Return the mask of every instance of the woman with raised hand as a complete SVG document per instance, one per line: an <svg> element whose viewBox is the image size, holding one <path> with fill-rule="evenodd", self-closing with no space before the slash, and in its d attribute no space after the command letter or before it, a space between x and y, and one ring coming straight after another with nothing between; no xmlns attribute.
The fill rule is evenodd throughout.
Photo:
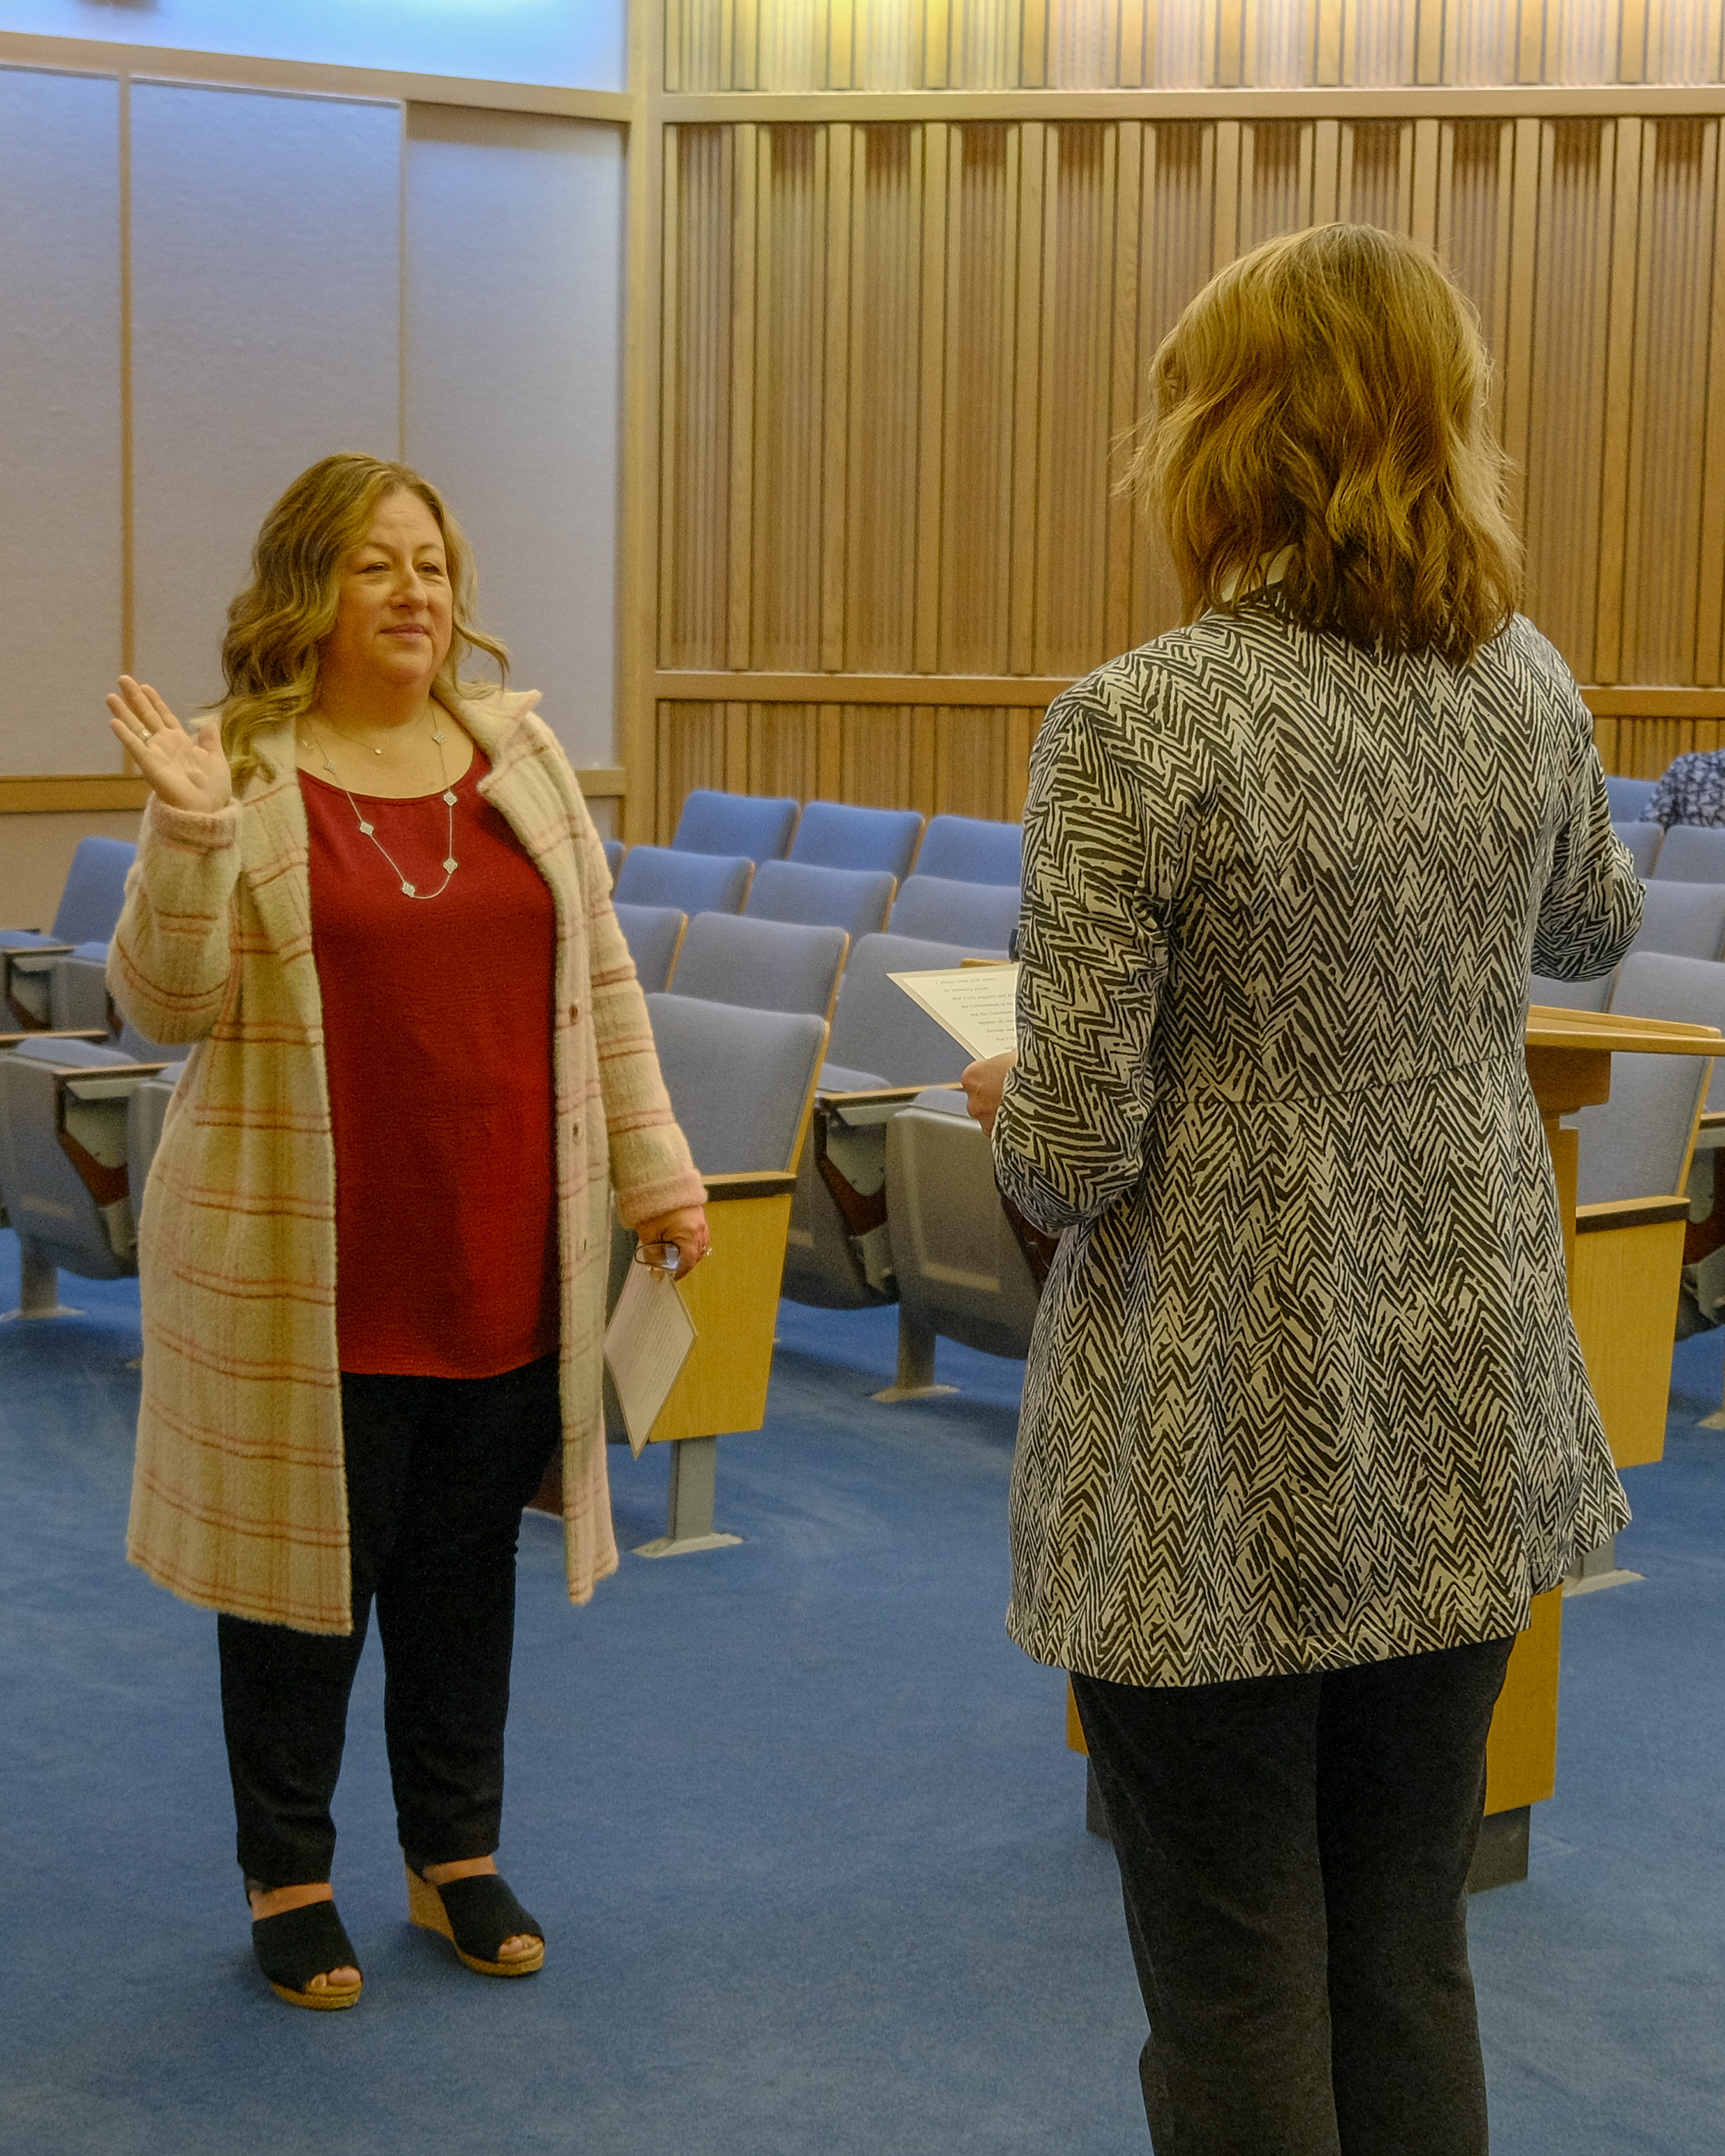
<svg viewBox="0 0 1725 2156"><path fill-rule="evenodd" d="M155 1580L218 1615L223 1721L257 1961L284 2000L324 2010L354 2004L363 1979L331 1897L332 1817L350 1690L373 1601L384 1653L388 1750L412 1921L446 1935L470 1969L515 1978L541 1966L544 1935L497 1874L519 1514L561 1446L567 1590L581 1603L616 1566L599 1393L612 1198L646 1244L674 1245L681 1273L706 1252L705 1192L665 1096L642 997L609 900L610 874L570 766L527 696L462 680L457 667L470 650L506 657L474 624L472 559L437 490L403 465L340 453L303 472L267 516L222 647L227 691L217 719L188 732L153 690L124 676L109 701L113 727L153 789L108 972L115 1001L151 1040L196 1044L174 1097L140 1216L143 1381L128 1552Z"/></svg>
<svg viewBox="0 0 1725 2156"><path fill-rule="evenodd" d="M1154 2146L1189 2156L1485 2156L1485 2094L1465 1930L1466 1880L1481 1822L1486 1737L1513 1640L1540 1594L1628 1518L1568 1313L1557 1195L1522 1049L1529 968L1570 979L1606 973L1637 932L1641 888L1611 824L1590 715L1559 655L1515 612L1521 573L1488 405L1488 363L1469 308L1428 252L1372 227L1331 225L1268 243L1216 276L1156 353L1135 486L1160 514L1186 599L1188 624L1103 667L1054 704L1035 747L1026 813L1016 1056L972 1065L965 1080L1007 1198L1060 1244L1032 1341L1011 1499L1011 1635L1037 1659L1069 1670L1115 1849L1150 2033L1140 2066Z"/></svg>

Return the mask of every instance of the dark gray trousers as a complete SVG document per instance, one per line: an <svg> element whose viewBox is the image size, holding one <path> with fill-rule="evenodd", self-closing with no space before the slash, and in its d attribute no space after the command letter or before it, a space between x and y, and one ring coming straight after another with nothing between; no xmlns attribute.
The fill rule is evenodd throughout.
<svg viewBox="0 0 1725 2156"><path fill-rule="evenodd" d="M385 1728L401 1845L425 1864L490 1855L499 1843L514 1626L517 1544L522 1508L536 1491L560 1435L558 1357L553 1355L502 1375L474 1380L344 1373L341 1379L352 1569L353 1631L346 1637L310 1634L223 1615L218 1619L224 1732L236 1810L238 1859L247 1879L271 1887L328 1880L336 1836L330 1809L342 1758L349 1697L375 1599L385 1671Z"/></svg>
<svg viewBox="0 0 1725 2156"><path fill-rule="evenodd" d="M1485 1742L1512 1642L1506 1639L1323 1674L1184 1688L1135 1688L1075 1674L1076 1698L1119 1862L1128 1928L1151 2029L1139 2069L1157 2156L1486 2156L1486 2098L1466 1937L1466 1881L1482 1819Z"/></svg>

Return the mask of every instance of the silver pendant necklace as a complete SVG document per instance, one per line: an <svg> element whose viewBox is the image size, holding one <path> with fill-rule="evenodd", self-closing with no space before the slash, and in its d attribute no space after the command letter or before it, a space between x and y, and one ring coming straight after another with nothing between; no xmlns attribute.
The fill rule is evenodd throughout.
<svg viewBox="0 0 1725 2156"><path fill-rule="evenodd" d="M326 746L308 716L306 723L330 777L344 794L354 811L359 832L370 841L394 872L402 894L410 899L428 901L442 896L460 863L453 853L453 812L458 795L449 785L443 749L444 735L440 722L434 722L431 738L437 747L443 788L441 797L446 806L447 824L443 881L435 891L420 893L377 838L374 825L362 814L352 795L340 778L328 755ZM374 749L373 754L381 756L382 750Z"/></svg>

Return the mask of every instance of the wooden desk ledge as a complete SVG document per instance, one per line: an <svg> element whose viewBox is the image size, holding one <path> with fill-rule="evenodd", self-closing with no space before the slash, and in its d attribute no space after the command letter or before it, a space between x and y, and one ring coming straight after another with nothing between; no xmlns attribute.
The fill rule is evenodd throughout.
<svg viewBox="0 0 1725 2156"><path fill-rule="evenodd" d="M706 1202L710 1204L729 1200L789 1196L795 1193L798 1176L793 1168L788 1170L738 1172L706 1176Z"/></svg>
<svg viewBox="0 0 1725 2156"><path fill-rule="evenodd" d="M1623 1229L1651 1227L1688 1219L1690 1206L1687 1196L1653 1196L1643 1198L1577 1205L1575 1226L1578 1235Z"/></svg>
<svg viewBox="0 0 1725 2156"><path fill-rule="evenodd" d="M1624 1053L1710 1055L1717 1054L1724 1037L1717 1028L1643 1018L1629 1014L1596 1013L1550 1006L1529 1005L1526 1023L1526 1043L1529 1048L1600 1047Z"/></svg>

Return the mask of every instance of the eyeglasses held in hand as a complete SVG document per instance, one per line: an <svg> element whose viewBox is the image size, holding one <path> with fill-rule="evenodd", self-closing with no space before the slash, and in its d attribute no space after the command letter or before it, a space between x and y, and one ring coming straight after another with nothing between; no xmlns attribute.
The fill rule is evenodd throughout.
<svg viewBox="0 0 1725 2156"><path fill-rule="evenodd" d="M679 1246L673 1242L639 1242L633 1254L633 1262L669 1274L674 1274L680 1261Z"/></svg>

